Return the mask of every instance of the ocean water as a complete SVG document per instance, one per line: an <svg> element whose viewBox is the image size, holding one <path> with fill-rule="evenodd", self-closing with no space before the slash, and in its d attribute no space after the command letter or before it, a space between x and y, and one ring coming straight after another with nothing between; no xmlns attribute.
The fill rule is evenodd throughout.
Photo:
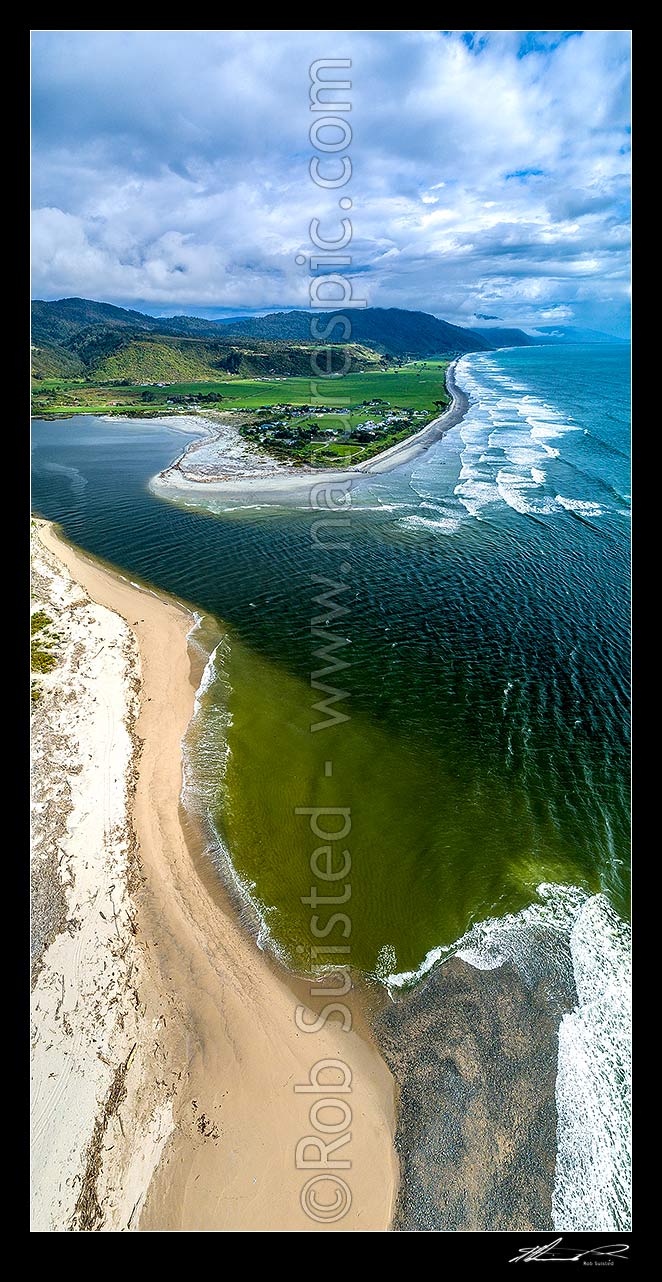
<svg viewBox="0 0 662 1282"><path fill-rule="evenodd" d="M165 502L149 490L149 479L179 453L187 440L164 425L72 420L33 426L33 506L62 525L71 539L137 577L186 599L203 618L196 635L208 658L185 748L185 802L209 823L210 855L251 906L262 943L300 971L346 961L394 988L404 987L458 947L475 965L497 965L508 955L524 968L540 915L570 941L579 1005L561 1024L557 1103L560 1122L554 1221L562 1228L626 1228L627 1215L627 982L629 886L629 348L619 345L512 349L462 358L456 376L473 401L465 420L411 465L356 483L322 534L304 495L298 508L193 498Z"/></svg>

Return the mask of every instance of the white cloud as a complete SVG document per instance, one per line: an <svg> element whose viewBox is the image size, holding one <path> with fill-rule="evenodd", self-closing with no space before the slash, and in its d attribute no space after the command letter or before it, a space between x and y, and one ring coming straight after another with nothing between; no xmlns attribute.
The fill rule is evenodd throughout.
<svg viewBox="0 0 662 1282"><path fill-rule="evenodd" d="M337 194L320 192L308 176L308 66L315 57L352 57L352 103L352 255L371 305L420 307L456 321L497 306L504 323L519 324L557 306L592 325L625 315L628 284L628 35L621 32L586 32L561 41L557 33L537 33L527 46L518 32L476 33L472 48L460 33L408 32L37 32L33 54L35 227L33 247L35 297L79 294L156 308L261 308L306 305L308 276L293 258L308 247L308 222L316 215L331 229L338 219ZM545 46L518 58L529 44Z"/></svg>

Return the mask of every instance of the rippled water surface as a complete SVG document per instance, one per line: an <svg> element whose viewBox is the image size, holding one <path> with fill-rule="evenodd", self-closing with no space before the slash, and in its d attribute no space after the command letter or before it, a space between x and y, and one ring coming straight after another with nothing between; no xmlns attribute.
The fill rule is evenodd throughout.
<svg viewBox="0 0 662 1282"><path fill-rule="evenodd" d="M198 721L190 736L191 790L197 789L272 935L290 960L308 960L311 944L310 859L315 843L301 806L351 808L351 924L351 959L367 971L415 970L429 950L457 939L473 921L526 906L541 881L605 891L621 914L627 911L628 348L528 348L463 359L457 375L474 400L466 420L412 466L353 486L348 528L328 534L348 547L324 550L311 538L312 512L211 502L208 510L180 507L149 494L147 480L182 449L182 435L161 425L80 420L34 425L34 503L77 543L224 620L229 632L206 676ZM322 684L348 693L332 704L350 719L314 734L310 726L327 717L312 707L328 695L310 690L312 672ZM319 930L331 913L320 908Z"/></svg>
<svg viewBox="0 0 662 1282"><path fill-rule="evenodd" d="M91 418L33 425L33 505L83 547L222 621L223 639L209 656L185 747L185 801L207 819L220 872L233 878L253 904L262 935L297 970L346 959L397 986L410 982L459 944L475 965L492 966L513 957L525 974L540 921L557 929L571 950L579 1005L561 1024L557 1094L559 1121L555 1225L562 1228L624 1228L627 1223L628 811L629 347L593 345L512 350L463 358L457 377L473 398L467 418L412 465L353 485L350 506L333 517L327 549L314 538L319 512L214 499L179 505L151 494L148 480L181 452L187 438L164 424L105 422ZM318 820L319 831L348 829L341 842L314 835L305 808L332 808L338 813ZM347 719L313 732L330 714L314 706L326 700ZM193 635L210 649L218 634L206 619Z"/></svg>

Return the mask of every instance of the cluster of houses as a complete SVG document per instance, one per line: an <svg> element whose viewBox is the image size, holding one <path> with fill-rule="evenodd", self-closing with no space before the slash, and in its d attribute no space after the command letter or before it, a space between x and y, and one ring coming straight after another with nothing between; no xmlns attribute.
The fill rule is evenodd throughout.
<svg viewBox="0 0 662 1282"><path fill-rule="evenodd" d="M337 417L346 420L349 410L334 407L316 406L306 406L294 407L283 405L259 406L261 412L285 412L284 416L261 424L264 429L279 430L286 427L294 420L314 417ZM357 429L372 435L383 430L395 422L400 421L405 417L410 419L414 418L427 417L426 411L409 409L389 409L389 411L381 414L379 419L369 419L356 425ZM317 430L320 436L335 436L334 428L319 426ZM365 407L375 407L388 404L380 400L362 402ZM281 437L282 443L288 443Z"/></svg>
<svg viewBox="0 0 662 1282"><path fill-rule="evenodd" d="M286 448L302 444L301 428L294 434L288 433L287 428L293 428L296 420L300 420L336 417L347 421L348 411L334 407L312 406L295 407L278 405L261 407L262 411L279 411L280 418L255 423L246 429L247 434L263 444L273 443ZM394 423L401 427L415 419L427 419L426 410L392 409L385 401L375 400L362 403L366 410L370 407L381 411L378 417L372 417L355 424L351 432L344 431L339 423L340 433L358 441L385 435ZM302 425L308 439L327 440L332 441L338 438L339 431L330 424L316 422Z"/></svg>

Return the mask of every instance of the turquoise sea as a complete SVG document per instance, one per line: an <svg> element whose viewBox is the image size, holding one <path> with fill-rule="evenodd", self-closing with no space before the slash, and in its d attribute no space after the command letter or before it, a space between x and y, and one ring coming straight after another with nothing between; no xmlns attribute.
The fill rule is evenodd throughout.
<svg viewBox="0 0 662 1282"><path fill-rule="evenodd" d="M149 480L180 453L187 440L170 425L85 419L33 424L33 508L61 525L70 539L137 578L183 598L203 617L191 641L205 647L206 667L185 749L185 802L208 822L211 856L248 902L263 946L272 947L290 967L306 971L344 959L393 988L402 988L458 948L475 965L494 966L507 955L524 967L540 920L570 939L579 1005L561 1024L557 1105L559 1116L555 1221L565 1229L627 1227L627 1059L629 863L629 346L592 344L512 349L462 358L456 378L472 399L466 419L411 465L352 484L346 509L333 515L325 547L315 535L319 511L214 499L167 501L150 490ZM319 877L329 846L337 881ZM331 707L345 718L314 731ZM310 828L317 807L319 834Z"/></svg>

